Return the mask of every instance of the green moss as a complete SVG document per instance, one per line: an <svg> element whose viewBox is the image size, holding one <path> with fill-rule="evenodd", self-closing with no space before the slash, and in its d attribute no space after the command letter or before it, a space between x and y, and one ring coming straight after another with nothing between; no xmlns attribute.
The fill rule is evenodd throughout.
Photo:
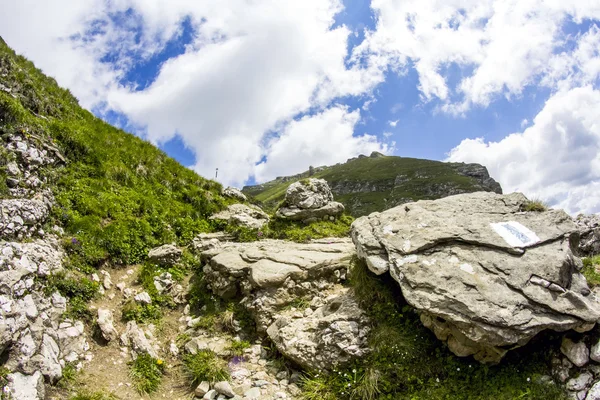
<svg viewBox="0 0 600 400"><path fill-rule="evenodd" d="M548 346L559 346L559 335L548 334L535 338L530 345L508 354L499 366L485 366L469 358L456 357L427 329L421 324L418 314L404 301L398 286L391 278L378 277L369 272L364 264L355 259L350 278L350 285L361 305L369 315L373 324L369 338L370 346L373 350L370 355L341 370L330 373L308 374L303 381L304 399L311 399L459 399L565 399L565 395L557 385L550 385L539 382L539 377L550 373Z"/></svg>
<svg viewBox="0 0 600 400"><path fill-rule="evenodd" d="M581 272L586 278L589 285L594 286L600 285L600 255L583 259L584 267Z"/></svg>
<svg viewBox="0 0 600 400"><path fill-rule="evenodd" d="M155 392L159 387L164 371L164 364L163 360L153 358L149 355L144 353L138 356L130 365L130 376L137 391L141 394Z"/></svg>
<svg viewBox="0 0 600 400"><path fill-rule="evenodd" d="M209 350L200 350L197 354L186 354L183 359L185 373L189 381L191 386L195 386L203 381L207 381L212 383L227 380L229 379L229 374L226 362L218 357L215 353Z"/></svg>

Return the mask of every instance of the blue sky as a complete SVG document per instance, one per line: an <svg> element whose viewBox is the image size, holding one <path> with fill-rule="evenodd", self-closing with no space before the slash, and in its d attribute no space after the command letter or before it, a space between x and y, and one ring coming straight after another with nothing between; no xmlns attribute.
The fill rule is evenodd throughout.
<svg viewBox="0 0 600 400"><path fill-rule="evenodd" d="M208 0L202 3L155 0L82 0L75 5L65 0L53 0L42 6L31 0L3 3L4 16L0 16L0 36L75 94L86 107L105 120L150 141L187 166L210 178L218 167L222 183L240 186L306 170L309 165L332 164L374 149L392 155L485 164L507 192L519 190L572 212L600 212L600 126L596 110L600 104L600 6L587 2L551 5L541 0L522 2L515 0L426 0L419 2L400 0L307 0L303 2L268 0L259 3L242 0ZM39 31L23 33L23 22L39 25ZM56 24L43 23L51 16Z"/></svg>

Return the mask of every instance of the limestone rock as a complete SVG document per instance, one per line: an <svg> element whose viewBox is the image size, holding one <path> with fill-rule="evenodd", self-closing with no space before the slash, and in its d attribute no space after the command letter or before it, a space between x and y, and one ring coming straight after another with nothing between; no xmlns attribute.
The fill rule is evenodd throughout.
<svg viewBox="0 0 600 400"><path fill-rule="evenodd" d="M219 393L224 395L228 397L232 397L236 396L236 394L233 390L229 382L225 381L220 381L222 382L218 382L214 385L214 389Z"/></svg>
<svg viewBox="0 0 600 400"><path fill-rule="evenodd" d="M592 386L588 392L586 398L585 396L585 400L600 400L600 381L598 381Z"/></svg>
<svg viewBox="0 0 600 400"><path fill-rule="evenodd" d="M147 292L142 292L134 296L134 300L139 303L146 304L151 304L152 302L152 300L150 296Z"/></svg>
<svg viewBox="0 0 600 400"><path fill-rule="evenodd" d="M578 251L580 256L592 256L600 253L600 215L586 215L580 214L575 220L580 237L578 245Z"/></svg>
<svg viewBox="0 0 600 400"><path fill-rule="evenodd" d="M250 229L259 229L269 222L269 216L258 207L253 205L237 204L232 204L222 211L211 216L210 219L227 221L231 225L244 227Z"/></svg>
<svg viewBox="0 0 600 400"><path fill-rule="evenodd" d="M138 355L144 353L148 353L151 357L158 358L156 351L146 336L143 330L137 326L136 321L129 321L127 324L125 333L120 338L122 344L131 348L134 355Z"/></svg>
<svg viewBox="0 0 600 400"><path fill-rule="evenodd" d="M233 187L227 187L222 190L222 195L227 197L234 198L242 202L243 202L247 201L247 197L238 189Z"/></svg>
<svg viewBox="0 0 600 400"><path fill-rule="evenodd" d="M173 244L166 244L159 247L149 250L148 256L150 260L160 264L169 266L178 263L181 257L182 250L177 247Z"/></svg>
<svg viewBox="0 0 600 400"><path fill-rule="evenodd" d="M344 206L340 203L333 201L333 195L326 181L322 179L312 179L298 181L290 185L287 190L284 203L277 211L276 216L279 218L293 220L300 220L306 222L310 222L330 217L336 217L342 214L344 210Z"/></svg>
<svg viewBox="0 0 600 400"><path fill-rule="evenodd" d="M600 362L600 340L598 340L590 349L590 357L593 361Z"/></svg>
<svg viewBox="0 0 600 400"><path fill-rule="evenodd" d="M570 379L571 380L567 381L566 388L571 391L580 391L585 389L592 383L593 379L593 375L588 372L582 372L578 377Z"/></svg>
<svg viewBox="0 0 600 400"><path fill-rule="evenodd" d="M453 196L433 201L418 201L358 219L352 224L352 235L359 257L365 261L369 269L377 274L389 273L398 283L406 300L421 313L421 320L459 356L473 355L478 361L494 363L499 361L509 349L524 345L539 332L546 329L561 331L572 329L583 331L591 329L600 316L600 304L593 299L584 277L579 273L582 263L572 254L570 236L577 230L572 220L564 211L522 212L527 200L522 194L499 195L494 193L480 192Z"/></svg>
<svg viewBox="0 0 600 400"><path fill-rule="evenodd" d="M205 381L202 381L196 388L194 392L195 396L199 397L203 397L210 389L210 385L209 382Z"/></svg>
<svg viewBox="0 0 600 400"><path fill-rule="evenodd" d="M319 308L309 316L295 319L283 315L268 328L267 333L280 352L304 368L315 370L328 369L348 362L352 359L362 357L368 353L367 335L369 331L367 318L350 293L345 293L332 299L324 306Z"/></svg>
<svg viewBox="0 0 600 400"><path fill-rule="evenodd" d="M118 333L115 328L113 324L114 323L113 316L111 310L99 308L98 311L98 315L97 322L99 326L103 336L105 340L110 341L117 339Z"/></svg>
<svg viewBox="0 0 600 400"><path fill-rule="evenodd" d="M45 396L44 378L41 372L37 371L30 375L25 375L18 372L7 375L8 385L7 384L9 398L13 400L43 400Z"/></svg>
<svg viewBox="0 0 600 400"><path fill-rule="evenodd" d="M575 365L578 367L582 367L589 362L589 351L586 345L583 341L578 342L574 342L568 338L564 337L562 341L560 349L563 354Z"/></svg>

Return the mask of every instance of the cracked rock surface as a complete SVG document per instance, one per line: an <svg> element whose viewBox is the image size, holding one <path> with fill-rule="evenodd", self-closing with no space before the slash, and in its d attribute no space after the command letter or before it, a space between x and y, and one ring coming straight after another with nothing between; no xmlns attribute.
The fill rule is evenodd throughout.
<svg viewBox="0 0 600 400"><path fill-rule="evenodd" d="M586 331L591 329L600 316L600 304L590 291L580 270L583 263L573 255L571 235L577 230L571 218L561 210L538 212L521 212L528 199L518 192L508 195L480 192L447 197L443 199L411 203L358 219L352 225L352 236L358 254L377 275L388 273L398 282L407 301L420 312L422 322L447 344L452 352L460 356L472 355L481 362L497 363L511 349L522 346L544 329Z"/></svg>

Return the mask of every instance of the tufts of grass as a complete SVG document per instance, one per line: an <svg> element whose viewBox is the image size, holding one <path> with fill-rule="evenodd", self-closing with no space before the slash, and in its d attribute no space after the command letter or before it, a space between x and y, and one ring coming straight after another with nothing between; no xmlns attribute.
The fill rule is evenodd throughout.
<svg viewBox="0 0 600 400"><path fill-rule="evenodd" d="M156 304L139 304L132 299L126 302L122 309L122 316L123 320L128 321L132 320L138 322L155 322L159 321L162 317L162 311L160 306Z"/></svg>
<svg viewBox="0 0 600 400"><path fill-rule="evenodd" d="M212 383L230 379L229 378L229 371L227 367L227 363L210 350L200 350L197 354L186 354L183 359L185 375L192 386L196 386L203 381L207 381Z"/></svg>
<svg viewBox="0 0 600 400"><path fill-rule="evenodd" d="M78 273L74 271L52 275L47 279L45 292L48 294L58 291L69 300L67 310L63 316L64 318L79 319L87 321L91 321L94 317L88 308L88 302L96 297L100 286L98 282L94 282Z"/></svg>
<svg viewBox="0 0 600 400"><path fill-rule="evenodd" d="M69 398L69 400L116 400L119 398L114 395L103 392L97 391L93 392L89 391L80 391L75 395Z"/></svg>
<svg viewBox="0 0 600 400"><path fill-rule="evenodd" d="M241 356L243 355L245 350L249 348L250 348L251 344L250 342L244 340L234 341L236 340L232 341L229 347L229 351L232 356Z"/></svg>
<svg viewBox="0 0 600 400"><path fill-rule="evenodd" d="M581 272L586 278L589 285L594 286L600 285L600 255L583 259L584 266Z"/></svg>
<svg viewBox="0 0 600 400"><path fill-rule="evenodd" d="M75 380L77 373L77 369L73 363L66 363L65 367L62 370L62 375L61 379L57 382L57 386L62 388L66 388L73 384Z"/></svg>
<svg viewBox="0 0 600 400"><path fill-rule="evenodd" d="M522 207L522 211L533 212L541 212L546 211L549 209L548 204L541 200L542 199L535 198L526 202Z"/></svg>
<svg viewBox="0 0 600 400"><path fill-rule="evenodd" d="M161 359L156 359L147 354L140 354L130 365L130 376L134 384L137 391L141 394L149 394L155 392L159 387L164 371L164 363Z"/></svg>

